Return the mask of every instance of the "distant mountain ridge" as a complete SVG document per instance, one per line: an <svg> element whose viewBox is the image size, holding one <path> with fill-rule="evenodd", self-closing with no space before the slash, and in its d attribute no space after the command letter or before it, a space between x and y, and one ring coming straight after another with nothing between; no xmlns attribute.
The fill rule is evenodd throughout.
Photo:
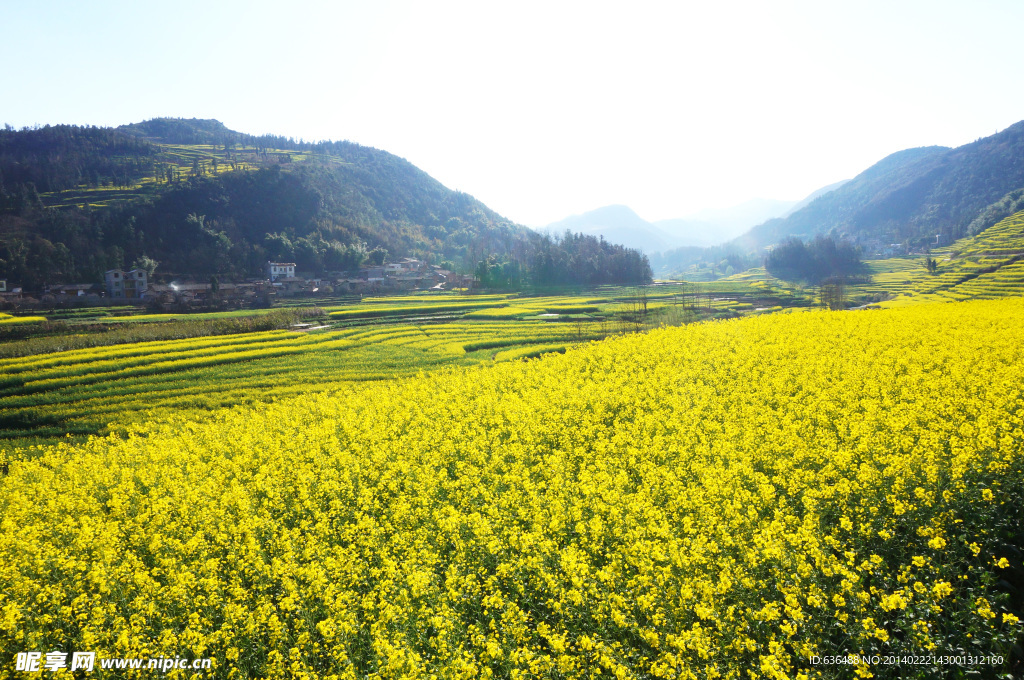
<svg viewBox="0 0 1024 680"><path fill-rule="evenodd" d="M737 241L737 245L749 249L760 249L791 236L808 237L833 230L861 243L923 243L939 241L947 243L967 235L968 228L981 212L1014 190L1024 187L1024 120L996 134L956 148L936 146L908 149L891 154L847 182L784 217L769 220L755 227Z"/></svg>
<svg viewBox="0 0 1024 680"><path fill-rule="evenodd" d="M685 218L692 221L712 224L716 229L716 236L718 244L743 233L751 227L767 220L788 213L799 201L756 198L725 208L705 209ZM825 191L821 189L816 193Z"/></svg>
<svg viewBox="0 0 1024 680"><path fill-rule="evenodd" d="M743 233L752 226L774 217L785 214L798 202L766 199L754 199L724 209L708 209L687 217L661 220L652 222L643 219L626 205L605 206L549 224L540 230L545 233L560 234L567 230L577 233L603 236L607 240L623 244L650 254L688 246L706 247L722 243Z"/></svg>
<svg viewBox="0 0 1024 680"><path fill-rule="evenodd" d="M848 178L823 187L813 192L808 196L794 205L782 215L780 217L785 218L800 210L818 198L842 186L850 181Z"/></svg>

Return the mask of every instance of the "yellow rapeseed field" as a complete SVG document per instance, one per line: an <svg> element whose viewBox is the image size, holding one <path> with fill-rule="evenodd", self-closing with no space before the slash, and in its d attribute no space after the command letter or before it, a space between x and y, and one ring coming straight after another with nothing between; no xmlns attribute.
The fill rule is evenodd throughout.
<svg viewBox="0 0 1024 680"><path fill-rule="evenodd" d="M1005 659L974 666L986 678L1006 669L1020 626L1021 547L1024 425L1024 299L855 312L797 312L672 328L599 342L537 360L452 370L221 412L208 420L150 423L124 436L53 448L26 461L11 461L0 487L0 676L23 677L9 660L24 650L94 651L108 657L212 657L212 677L227 678L655 678L936 677L965 670L939 664L828 666L813 659L847 655L992 655Z"/></svg>

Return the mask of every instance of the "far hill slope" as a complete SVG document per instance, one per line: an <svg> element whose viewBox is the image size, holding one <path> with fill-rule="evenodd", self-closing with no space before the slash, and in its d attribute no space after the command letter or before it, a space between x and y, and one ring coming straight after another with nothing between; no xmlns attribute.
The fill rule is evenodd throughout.
<svg viewBox="0 0 1024 680"><path fill-rule="evenodd" d="M770 220L756 227L738 241L750 249L768 246L792 235L805 237L836 230L862 242L934 242L937 233L947 243L966 235L969 226L982 210L1013 190L1024 187L1024 124L1024 120L996 134L954 149L939 146L910 149L892 154L851 180L783 219Z"/></svg>
<svg viewBox="0 0 1024 680"><path fill-rule="evenodd" d="M246 144L252 145L260 138L231 130L218 120L208 119L157 118L137 123L122 125L115 130L132 135L171 144L200 145L225 145L232 146Z"/></svg>
<svg viewBox="0 0 1024 680"><path fill-rule="evenodd" d="M671 247L670 235L653 224L641 218L631 209L624 205L609 205L578 215L574 215L544 227L541 232L559 235L566 231L604 237L608 241L621 244L649 253L656 252Z"/></svg>
<svg viewBox="0 0 1024 680"><path fill-rule="evenodd" d="M818 198L828 193L837 189L850 181L848 178L823 187L813 192L808 196L794 205L779 217L785 218L802 209Z"/></svg>

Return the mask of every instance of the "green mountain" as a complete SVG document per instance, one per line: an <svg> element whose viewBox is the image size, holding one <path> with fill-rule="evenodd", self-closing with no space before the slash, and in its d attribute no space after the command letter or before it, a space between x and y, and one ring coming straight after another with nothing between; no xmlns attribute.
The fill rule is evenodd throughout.
<svg viewBox="0 0 1024 680"><path fill-rule="evenodd" d="M985 225L971 225L981 213L1013 191L1024 187L1024 124L1024 120L996 134L956 148L934 146L904 150L890 155L848 182L827 193L786 217L767 221L755 227L737 241L747 249L761 248L781 241L790 236L808 237L834 230L864 245L898 243L921 245L934 242L949 243L995 222L1004 212Z"/></svg>
<svg viewBox="0 0 1024 680"><path fill-rule="evenodd" d="M159 260L162 274L201 277L217 274L240 278L259 274L266 259L294 259L304 271L352 269L370 248L383 248L391 254L461 260L482 253L506 251L527 232L468 195L449 190L412 164L386 152L346 142L309 144L278 137L256 137L233 132L217 121L159 119L112 129L60 126L0 132L0 265L5 275L28 285L64 280L97 280L106 268L128 265L143 255Z"/></svg>
<svg viewBox="0 0 1024 680"><path fill-rule="evenodd" d="M562 240L541 236L502 217L471 196L447 188L410 163L387 152L348 142L310 143L282 137L248 135L232 131L216 120L156 119L113 129L64 125L20 130L0 129L0 276L34 289L48 283L100 281L105 270L155 259L160 277L244 279L261 275L267 260L295 261L298 270L319 275L354 270L369 257L417 257L471 271L482 261L513 273L511 280L541 284L622 282L649 279L649 266L639 253L590 238Z"/></svg>

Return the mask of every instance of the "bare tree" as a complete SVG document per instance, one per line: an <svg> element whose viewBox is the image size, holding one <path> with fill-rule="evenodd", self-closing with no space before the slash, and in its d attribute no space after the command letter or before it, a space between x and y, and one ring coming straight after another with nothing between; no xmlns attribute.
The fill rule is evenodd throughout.
<svg viewBox="0 0 1024 680"><path fill-rule="evenodd" d="M586 324L585 317L578 315L574 320L573 324L577 342L582 344L584 337L584 331Z"/></svg>
<svg viewBox="0 0 1024 680"><path fill-rule="evenodd" d="M823 281L820 287L819 296L822 306L826 307L831 310L840 310L845 308L846 294L845 280L841 277L835 277Z"/></svg>
<svg viewBox="0 0 1024 680"><path fill-rule="evenodd" d="M638 333L642 331L645 324L648 310L648 299L646 287L642 286L633 287L632 295L627 299L627 322L632 325L632 331Z"/></svg>

